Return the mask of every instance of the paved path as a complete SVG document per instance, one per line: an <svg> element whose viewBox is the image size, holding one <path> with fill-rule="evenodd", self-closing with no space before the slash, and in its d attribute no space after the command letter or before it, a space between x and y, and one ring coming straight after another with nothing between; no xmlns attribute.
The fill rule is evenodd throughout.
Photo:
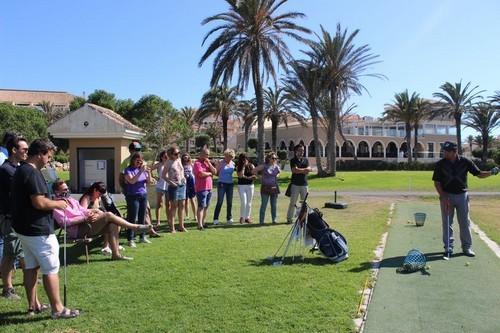
<svg viewBox="0 0 500 333"><path fill-rule="evenodd" d="M432 204L417 204L403 203L397 205L390 229L378 278L371 303L368 308L367 318L364 333L393 332L411 333L428 332L450 333L465 332L487 332L496 333L500 331L500 260L474 233L473 238L473 246L477 254L476 258L470 258L457 253L448 261L442 260L442 249L439 206ZM430 267L427 274L417 272L410 274L397 274L395 269L401 265L406 254L411 248L416 248L425 253ZM416 212L427 212L427 219L423 227L415 227L412 215ZM459 242L455 244L456 252L461 250Z"/></svg>

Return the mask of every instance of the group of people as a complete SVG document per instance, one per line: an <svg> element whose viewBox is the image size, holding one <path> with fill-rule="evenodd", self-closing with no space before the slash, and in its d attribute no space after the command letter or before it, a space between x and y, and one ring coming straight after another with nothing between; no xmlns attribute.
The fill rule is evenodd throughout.
<svg viewBox="0 0 500 333"><path fill-rule="evenodd" d="M207 211L211 201L214 179L216 175L217 202L215 206L212 224L218 225L223 202L226 201L226 224L234 223L232 212L234 182L233 177L237 175L237 187L240 199L240 209L239 224L252 223L251 209L254 192L254 181L261 174L262 183L260 191L261 203L259 214L259 224L265 224L265 214L269 201L271 208L271 223L277 223L277 199L280 192L278 180L281 171L276 154L272 152L268 153L263 164L254 166L245 153L240 153L235 163L235 152L231 149L224 150L223 159L216 162L211 161L209 149L202 148L194 163L188 153L181 154L175 146L160 152L156 163L148 168L139 150L133 152L124 171L124 191L126 195L128 216L141 225L148 217L146 185L156 181L156 226L160 226L160 212L164 204L171 233L187 231L183 223L191 207L199 231L207 227ZM290 188L290 200L287 216L287 223L291 223L295 213L295 206L299 196L303 199L307 192L307 175L311 170L307 160L304 156L304 147L298 144L294 149L294 156L290 161L292 173ZM134 142L130 145L133 149L140 147L140 143ZM129 245L134 246L135 239L129 238Z"/></svg>
<svg viewBox="0 0 500 333"><path fill-rule="evenodd" d="M181 154L178 148L172 147L160 153L157 162L149 167L143 158L140 142L132 142L129 148L131 155L123 161L120 181L127 205L127 219L122 218L102 182L96 182L77 200L69 195L69 186L59 179L52 184L53 198L41 171L53 157L56 147L47 139L36 139L30 145L23 137L13 133L6 133L2 142L0 174L0 238L3 242L0 267L2 282L2 297L9 299L20 299L12 285L14 263L18 262L24 273L24 285L28 301L28 314L32 315L51 309L53 319L78 317L80 311L63 307L59 292L59 244L54 232L54 220L67 231L68 237L77 238L104 235L103 253L110 254L112 260L132 260L120 254L122 249L118 241L120 229L126 227L128 246L135 247L135 233L139 233L141 242L150 243L145 234L157 235L152 225L146 185L156 181L156 226L161 225L160 208L165 205L170 232L186 232L184 221L190 206L199 231L207 227L207 211L210 204L213 188L213 178L217 176L217 198L213 218L213 225L219 224L219 217L224 200L226 200L226 222L232 224L233 174L237 174L237 186L241 204L239 223L251 223L251 209L256 178L261 175L259 223L264 224L267 205L271 204L271 223L277 223L277 199L280 192L278 180L281 171L275 152L268 153L263 164L254 166L245 153L240 154L235 163L235 152L230 149L224 151L224 158L216 162L210 161L208 148L201 149L194 163L188 153ZM490 171L480 171L473 162L458 155L456 143L446 142L443 146L444 158L436 164L433 179L441 202L445 258L450 258L454 243L452 224L454 211L457 211L462 249L465 255L474 256L468 218L467 172L482 178L497 174L500 169L494 168ZM296 145L290 163L292 175L287 194L290 198L286 222L292 223L298 198L304 199L308 191L307 175L312 171L302 145ZM37 292L37 282L40 270L50 305L42 304L39 300Z"/></svg>

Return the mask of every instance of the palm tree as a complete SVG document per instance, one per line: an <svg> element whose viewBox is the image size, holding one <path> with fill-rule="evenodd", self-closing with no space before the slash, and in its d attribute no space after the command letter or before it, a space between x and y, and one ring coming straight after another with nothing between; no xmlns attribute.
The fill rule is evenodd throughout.
<svg viewBox="0 0 500 333"><path fill-rule="evenodd" d="M403 92L395 94L393 104L386 104L385 109L383 116L384 120L405 122L405 131L406 137L407 151L408 163L411 163L412 159L411 139L411 135L412 125L414 124L415 110L419 95L414 91L410 97L407 89Z"/></svg>
<svg viewBox="0 0 500 333"><path fill-rule="evenodd" d="M299 60L295 60L289 63L290 70L288 74L283 80L284 88L290 99L292 107L297 110L306 110L311 115L314 142L319 143L318 122L324 119L319 117L318 106L318 101L322 92L320 79L321 75L317 65L313 61ZM315 144L315 154L318 176L323 177L327 175L323 168L321 161L321 153L319 149L319 145Z"/></svg>
<svg viewBox="0 0 500 333"><path fill-rule="evenodd" d="M190 139L193 137L194 133L193 127L196 125L198 115L198 111L196 108L190 107L184 107L180 109L180 114L183 120L190 131L188 131L188 132L185 139L185 150L188 154L190 150Z"/></svg>
<svg viewBox="0 0 500 333"><path fill-rule="evenodd" d="M199 67L213 54L217 52L215 56L211 81L211 86L216 86L221 80L223 84L228 84L232 79L235 71L238 75L237 86L240 92L245 91L251 77L255 93L258 130L258 158L260 163L264 161L264 110L263 87L262 82L270 77L276 82L276 75L275 64L278 64L281 68L286 69L286 62L291 56L283 37L289 37L301 41L305 40L297 33L310 33L308 29L293 23L295 19L305 17L303 13L298 12L276 13L287 1L288 0L226 0L229 6L229 11L208 17L202 21L203 25L214 22L221 22L218 26L210 30L203 40L203 44L215 33L219 34L211 43L199 61Z"/></svg>
<svg viewBox="0 0 500 333"><path fill-rule="evenodd" d="M467 138L467 142L469 146L469 149L472 156L473 147L473 143L474 145L475 140L474 136L470 135Z"/></svg>
<svg viewBox="0 0 500 333"><path fill-rule="evenodd" d="M306 124L304 116L299 112L292 110L291 103L283 87L275 88L268 87L264 92L264 103L265 117L271 121L271 148L273 151L277 151L277 129L280 123L284 123L287 128L289 119L294 119L300 122L304 127Z"/></svg>
<svg viewBox="0 0 500 333"><path fill-rule="evenodd" d="M54 104L48 101L42 101L40 105L42 109L44 116L47 121L49 125L53 124L56 120L60 119L64 114L63 110L54 106Z"/></svg>
<svg viewBox="0 0 500 333"><path fill-rule="evenodd" d="M499 103L500 105L500 91L495 91L495 95L491 96L490 98L490 102L493 103Z"/></svg>
<svg viewBox="0 0 500 333"><path fill-rule="evenodd" d="M233 115L237 115L239 108L238 91L236 87L229 88L226 86L219 86L211 89L203 95L199 109L197 118L199 122L210 116L214 117L216 121L220 118L222 123L223 146L225 151L227 148L227 140L228 120Z"/></svg>
<svg viewBox="0 0 500 333"><path fill-rule="evenodd" d="M250 131L256 121L255 103L251 101L240 101L240 111L243 122L242 127L244 131L244 148L245 152L248 152L248 143Z"/></svg>
<svg viewBox="0 0 500 333"><path fill-rule="evenodd" d="M211 138L212 138L214 147L214 151L216 154L218 153L217 148L217 140L220 139L221 131L222 133L221 129L216 122L213 122L209 124L206 130L206 134Z"/></svg>
<svg viewBox="0 0 500 333"><path fill-rule="evenodd" d="M464 121L464 125L473 129L477 131L481 134L482 144L482 154L481 159L483 163L486 162L488 151L490 136L494 129L500 126L500 115L496 109L492 104L484 102L480 102L474 105L473 105L471 110L467 114Z"/></svg>
<svg viewBox="0 0 500 333"><path fill-rule="evenodd" d="M330 35L321 25L322 34L318 42L310 42L311 50L307 54L319 64L323 77L323 81L324 89L328 91L330 109L327 111L326 118L329 123L328 144L328 150L330 170L331 175L335 175L336 171L336 135L337 123L340 113L341 101L352 93L360 95L367 89L360 83L360 77L367 76L381 78L385 76L378 74L363 74L370 66L379 62L375 60L378 56L371 53L368 45L363 45L359 47L355 46L353 42L360 30L355 30L348 35L347 29L342 30L339 23L334 36Z"/></svg>
<svg viewBox="0 0 500 333"><path fill-rule="evenodd" d="M462 90L462 81L454 84L447 82L440 86L441 92L434 93L433 96L440 99L440 106L435 110L435 114L447 115L454 118L455 122L458 149L458 153L462 155L461 138L461 121L462 117L470 108L474 100L481 97L480 94L485 91L475 91L479 86L471 88L471 84L469 81Z"/></svg>
<svg viewBox="0 0 500 333"><path fill-rule="evenodd" d="M414 157L416 162L418 158L417 148L418 144L418 131L420 124L421 120L428 119L431 115L431 104L429 100L422 98L418 97L416 101L413 119L413 123L412 123L414 130L414 152L415 150Z"/></svg>

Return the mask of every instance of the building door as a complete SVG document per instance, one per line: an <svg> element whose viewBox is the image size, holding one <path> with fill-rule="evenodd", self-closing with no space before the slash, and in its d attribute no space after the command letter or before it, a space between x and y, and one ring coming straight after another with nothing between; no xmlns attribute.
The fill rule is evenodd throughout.
<svg viewBox="0 0 500 333"><path fill-rule="evenodd" d="M82 193L89 188L92 183L99 181L104 182L109 192L113 193L115 192L114 183L114 148L77 148L78 177L77 184L78 188L77 191Z"/></svg>

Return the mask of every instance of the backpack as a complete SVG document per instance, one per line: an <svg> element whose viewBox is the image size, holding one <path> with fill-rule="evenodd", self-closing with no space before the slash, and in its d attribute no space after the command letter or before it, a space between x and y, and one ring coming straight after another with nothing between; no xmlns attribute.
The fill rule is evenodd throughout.
<svg viewBox="0 0 500 333"><path fill-rule="evenodd" d="M308 233L315 239L316 243L311 252L318 250L327 258L336 263L348 259L348 246L345 237L339 232L330 228L326 221L323 221L322 214L318 209L314 209L308 214L307 227Z"/></svg>

